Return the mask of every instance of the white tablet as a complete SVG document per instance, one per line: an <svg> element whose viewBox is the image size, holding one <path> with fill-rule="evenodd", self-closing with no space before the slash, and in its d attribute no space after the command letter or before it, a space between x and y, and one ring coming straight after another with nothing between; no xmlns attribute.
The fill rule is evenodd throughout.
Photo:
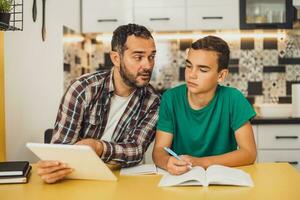
<svg viewBox="0 0 300 200"><path fill-rule="evenodd" d="M65 178L74 179L83 179L104 180L111 180L116 181L117 179L115 175L112 172L106 165L98 156L90 146L84 145L75 145L53 144L29 143L25 145L37 156L42 160L55 160L60 161L69 165L69 166L75 170L69 175Z"/></svg>

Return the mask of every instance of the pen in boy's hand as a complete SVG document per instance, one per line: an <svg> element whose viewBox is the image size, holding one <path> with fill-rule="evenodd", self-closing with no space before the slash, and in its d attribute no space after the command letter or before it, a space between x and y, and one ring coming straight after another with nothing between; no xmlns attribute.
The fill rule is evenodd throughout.
<svg viewBox="0 0 300 200"><path fill-rule="evenodd" d="M176 159L181 160L182 160L176 153L169 148L168 147L164 147L164 150L170 154L171 155L175 157ZM188 168L191 169L192 169L192 165L190 162Z"/></svg>

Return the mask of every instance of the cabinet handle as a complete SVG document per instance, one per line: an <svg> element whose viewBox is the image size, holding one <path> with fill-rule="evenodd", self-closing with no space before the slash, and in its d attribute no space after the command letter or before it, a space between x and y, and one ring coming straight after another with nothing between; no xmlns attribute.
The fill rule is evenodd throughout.
<svg viewBox="0 0 300 200"><path fill-rule="evenodd" d="M150 21L168 21L171 19L167 17L165 18L150 18Z"/></svg>
<svg viewBox="0 0 300 200"><path fill-rule="evenodd" d="M298 136L277 136L274 138L279 139L298 139Z"/></svg>
<svg viewBox="0 0 300 200"><path fill-rule="evenodd" d="M115 19L99 19L96 21L101 22L116 22L119 20Z"/></svg>
<svg viewBox="0 0 300 200"><path fill-rule="evenodd" d="M223 19L223 17L221 16L212 16L210 17L202 17L203 20L216 19Z"/></svg>
<svg viewBox="0 0 300 200"><path fill-rule="evenodd" d="M298 161L274 161L277 163L288 163L292 165L297 165L298 163Z"/></svg>

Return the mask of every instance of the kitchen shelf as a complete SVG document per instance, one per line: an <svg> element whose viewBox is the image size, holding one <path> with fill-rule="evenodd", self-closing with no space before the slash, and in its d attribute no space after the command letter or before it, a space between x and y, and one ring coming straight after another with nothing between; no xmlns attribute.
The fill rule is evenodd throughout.
<svg viewBox="0 0 300 200"><path fill-rule="evenodd" d="M1 22L0 23L0 31L23 31L23 0L13 0L12 10L11 12L10 23L8 24Z"/></svg>

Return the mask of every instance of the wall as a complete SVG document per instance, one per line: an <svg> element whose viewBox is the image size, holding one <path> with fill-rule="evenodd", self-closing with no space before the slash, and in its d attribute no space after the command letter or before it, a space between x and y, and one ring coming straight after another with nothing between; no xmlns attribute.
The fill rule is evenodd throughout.
<svg viewBox="0 0 300 200"><path fill-rule="evenodd" d="M269 32L263 32L257 30L251 31L246 34L237 31L230 33L227 31L220 31L217 33L210 33L212 35L217 34L224 38L228 43L231 51L231 56L229 68L230 73L224 84L230 86L238 88L248 99L252 103L291 103L291 85L294 83L300 83L300 37L296 31L287 31L283 32L280 30ZM157 89L163 91L169 88L177 85L183 83L185 66L186 50L191 44L192 39L175 39L170 40L156 40L157 51L156 62L151 81L152 85ZM79 44L69 44L64 46L65 80L65 87L73 78L89 71L99 70L109 68L112 64L109 57L110 44L105 42L98 42L89 35L86 39L83 45ZM199 33L199 37L205 35L209 34ZM86 61L88 57L89 61Z"/></svg>
<svg viewBox="0 0 300 200"><path fill-rule="evenodd" d="M4 106L4 53L3 48L4 48L3 44L4 38L4 33L0 31L0 161L4 161L5 159L5 125Z"/></svg>
<svg viewBox="0 0 300 200"><path fill-rule="evenodd" d="M34 161L35 157L25 146L26 142L43 142L43 134L45 129L53 126L57 111L60 99L63 94L63 45L62 41L63 35L63 25L66 25L78 32L80 19L79 11L79 0L58 0L46 1L46 17L47 37L45 42L42 42L41 34L42 10L42 1L37 1L38 14L36 24L32 20L32 8L33 0L29 0L24 5L24 31L5 32L4 49L5 47L5 106L6 128L6 156L7 160L27 160Z"/></svg>

